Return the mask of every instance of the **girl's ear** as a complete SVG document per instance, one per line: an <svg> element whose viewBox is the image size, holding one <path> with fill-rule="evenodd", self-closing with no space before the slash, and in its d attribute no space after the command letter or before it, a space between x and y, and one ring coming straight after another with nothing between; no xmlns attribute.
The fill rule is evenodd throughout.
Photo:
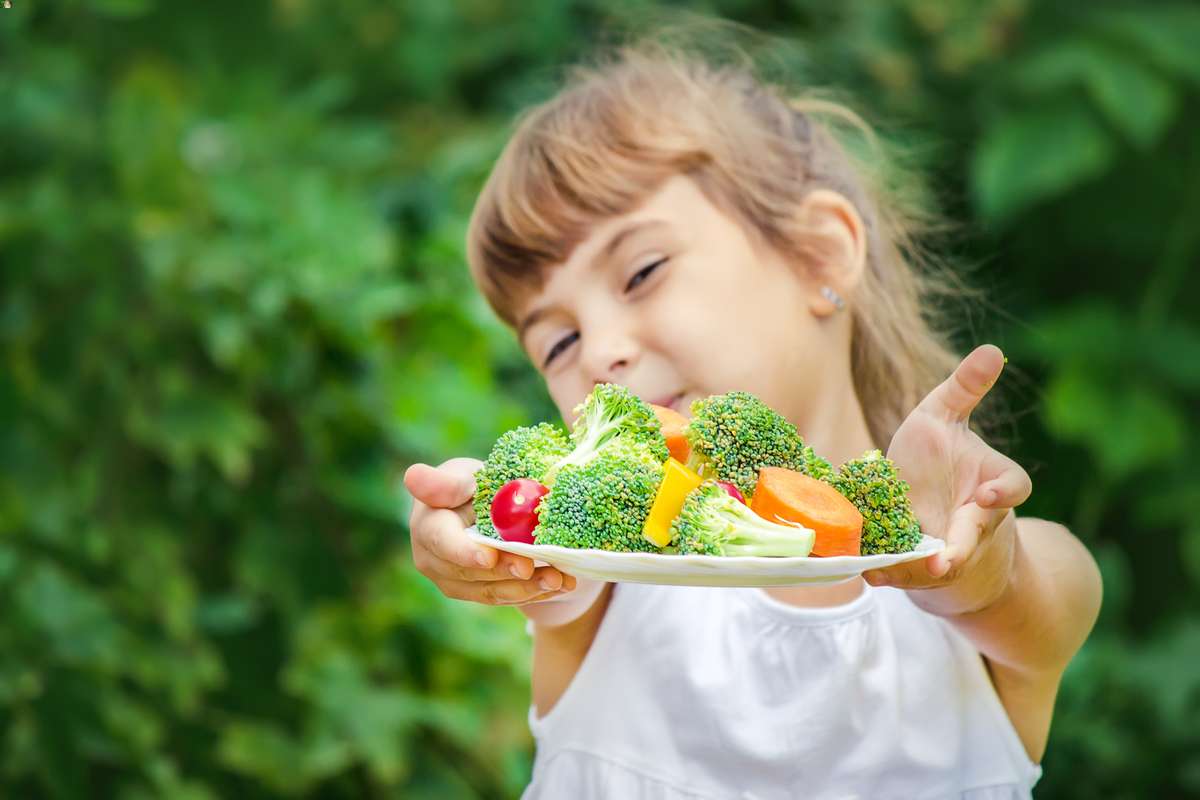
<svg viewBox="0 0 1200 800"><path fill-rule="evenodd" d="M803 199L798 210L798 216L803 235L812 244L807 248L812 255L812 263L808 265L815 283L812 293L811 305L813 312L821 316L827 316L837 310L833 303L819 292L822 286L827 286L843 298L849 298L862 276L866 261L866 236L865 227L856 208L843 194L824 188L812 191Z"/></svg>

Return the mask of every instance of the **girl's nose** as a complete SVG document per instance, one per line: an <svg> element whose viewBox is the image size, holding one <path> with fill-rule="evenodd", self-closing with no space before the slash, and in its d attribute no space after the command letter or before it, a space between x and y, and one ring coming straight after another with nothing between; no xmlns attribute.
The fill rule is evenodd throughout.
<svg viewBox="0 0 1200 800"><path fill-rule="evenodd" d="M635 365L640 354L640 347L634 338L626 333L612 328L595 333L588 337L584 337L582 357L582 364L587 371L592 383L618 382Z"/></svg>

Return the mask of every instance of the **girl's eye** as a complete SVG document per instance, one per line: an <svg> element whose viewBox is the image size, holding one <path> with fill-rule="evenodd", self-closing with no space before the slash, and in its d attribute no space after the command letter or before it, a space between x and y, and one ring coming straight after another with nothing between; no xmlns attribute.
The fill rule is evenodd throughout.
<svg viewBox="0 0 1200 800"><path fill-rule="evenodd" d="M547 367L553 360L579 338L579 332L574 332L569 335L564 337L554 344L544 360L543 368Z"/></svg>
<svg viewBox="0 0 1200 800"><path fill-rule="evenodd" d="M665 257L648 265L636 273L631 279L625 288L626 293L633 290L660 266L666 262L667 258Z"/></svg>

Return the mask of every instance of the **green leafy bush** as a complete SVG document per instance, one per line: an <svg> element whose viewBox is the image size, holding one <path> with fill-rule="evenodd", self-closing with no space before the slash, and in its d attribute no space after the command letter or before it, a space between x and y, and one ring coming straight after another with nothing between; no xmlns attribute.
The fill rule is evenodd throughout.
<svg viewBox="0 0 1200 800"><path fill-rule="evenodd" d="M398 474L411 461L483 454L502 430L554 416L539 380L472 290L463 261L464 222L516 109L545 95L558 66L582 53L594 32L646 3L238 2L170 4L153 0L16 0L0 14L0 597L0 795L16 797L516 797L529 777L528 644L518 612L449 601L411 567ZM869 117L906 123L891 134L928 162L951 215L968 223L958 247L993 300L964 317L963 347L988 338L1006 348L1019 436L1010 449L1035 479L1028 513L1063 521L1096 551L1106 578L1106 604L1098 631L1072 666L1060 696L1039 797L1172 796L1200 793L1196 616L1200 583L1200 527L1196 523L1200 326L1196 314L1200 159L1194 135L1200 115L1200 14L1193 5L1024 3L1008 1L722 2L707 8L803 43L787 57L816 81L853 89Z"/></svg>

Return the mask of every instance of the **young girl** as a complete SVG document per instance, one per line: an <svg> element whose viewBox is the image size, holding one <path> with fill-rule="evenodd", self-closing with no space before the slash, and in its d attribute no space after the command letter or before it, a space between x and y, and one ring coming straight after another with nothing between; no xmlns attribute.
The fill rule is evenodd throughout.
<svg viewBox="0 0 1200 800"><path fill-rule="evenodd" d="M806 441L835 465L879 447L898 464L924 531L948 542L942 553L836 585L772 589L680 587L586 581L468 540L476 459L412 466L405 480L416 501L410 524L415 566L449 597L491 604L515 604L528 616L534 655L530 724L539 746L527 798L1026 798L1038 778L1059 677L1092 628L1100 602L1100 574L1086 549L1061 525L1013 513L1032 491L1028 475L969 428L968 417L1003 369L1001 351L985 344L959 362L921 314L936 285L911 263L910 216L855 167L821 119L847 113L829 103L792 99L740 66L719 66L662 45L623 47L606 63L580 71L555 98L525 114L477 201L468 235L470 265L477 283L539 369L564 420L597 382L622 383L647 401L685 411L695 398L737 389L753 393L795 423Z"/></svg>

